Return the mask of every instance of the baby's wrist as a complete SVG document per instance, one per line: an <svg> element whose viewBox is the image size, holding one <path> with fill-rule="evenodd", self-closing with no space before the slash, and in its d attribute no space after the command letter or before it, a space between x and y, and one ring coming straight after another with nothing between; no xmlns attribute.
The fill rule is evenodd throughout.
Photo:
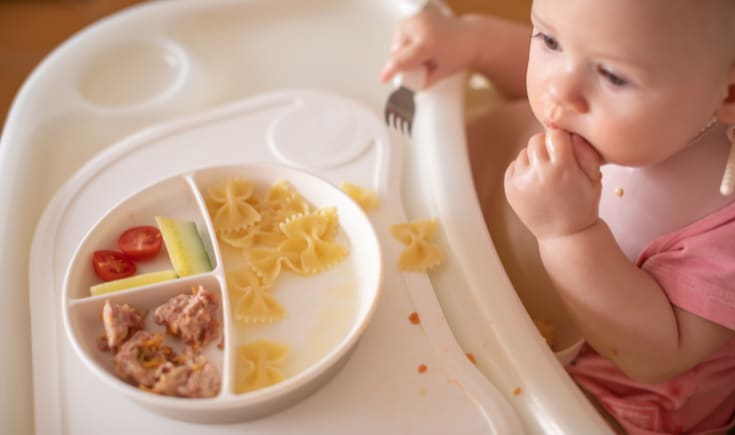
<svg viewBox="0 0 735 435"><path fill-rule="evenodd" d="M466 48L468 57L467 63L470 68L474 69L487 62L486 59L492 57L483 51L493 45L482 42L487 41L489 37L488 33L491 33L488 28L492 27L491 19L487 16L479 14L467 14L460 17L462 24L461 46Z"/></svg>
<svg viewBox="0 0 735 435"><path fill-rule="evenodd" d="M564 243L571 240L581 238L595 233L600 225L604 224L599 217L595 217L595 219L587 225L583 225L576 228L537 236L538 245L547 244L553 244Z"/></svg>

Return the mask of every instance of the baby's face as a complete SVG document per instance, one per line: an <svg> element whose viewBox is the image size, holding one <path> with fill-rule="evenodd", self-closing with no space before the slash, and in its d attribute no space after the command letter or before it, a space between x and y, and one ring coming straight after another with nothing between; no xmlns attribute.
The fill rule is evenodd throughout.
<svg viewBox="0 0 735 435"><path fill-rule="evenodd" d="M659 162L683 149L708 121L725 97L735 55L732 42L724 41L731 21L721 19L715 9L722 0L707 0L700 2L689 0L535 0L532 9L533 34L527 77L528 94L535 116L549 128L555 127L580 135L593 145L608 162L632 166L642 166Z"/></svg>

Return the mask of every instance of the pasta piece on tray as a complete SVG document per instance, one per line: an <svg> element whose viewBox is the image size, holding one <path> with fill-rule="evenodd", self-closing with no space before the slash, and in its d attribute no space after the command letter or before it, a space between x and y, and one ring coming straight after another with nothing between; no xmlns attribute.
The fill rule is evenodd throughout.
<svg viewBox="0 0 735 435"><path fill-rule="evenodd" d="M433 267L437 266L443 262L445 258L441 248L432 240L435 234L438 223L436 219L396 224L391 226L391 232L394 238L404 244L405 246L398 259L398 269L402 271L424 271Z"/></svg>

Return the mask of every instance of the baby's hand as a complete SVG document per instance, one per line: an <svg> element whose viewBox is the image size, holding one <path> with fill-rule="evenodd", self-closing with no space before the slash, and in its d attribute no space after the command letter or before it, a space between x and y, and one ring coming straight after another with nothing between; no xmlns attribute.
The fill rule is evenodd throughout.
<svg viewBox="0 0 735 435"><path fill-rule="evenodd" d="M601 189L601 178L600 167L602 160L598 153L582 138L557 129L553 129L544 133L533 135L528 144L508 167L505 174L505 190L508 201L521 220L537 239L542 239L570 235L586 229L597 221Z"/></svg>
<svg viewBox="0 0 735 435"><path fill-rule="evenodd" d="M468 40L467 24L460 18L444 15L434 8L429 7L418 14L407 18L400 21L394 33L390 57L380 73L380 80L386 82L399 72L423 67L427 69L425 88L461 69L469 66L474 55L471 47L475 47L479 42Z"/></svg>

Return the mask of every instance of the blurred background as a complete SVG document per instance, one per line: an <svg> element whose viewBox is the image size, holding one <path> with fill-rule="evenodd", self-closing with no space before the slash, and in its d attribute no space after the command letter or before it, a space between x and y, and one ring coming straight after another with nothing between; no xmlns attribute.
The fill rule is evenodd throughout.
<svg viewBox="0 0 735 435"><path fill-rule="evenodd" d="M75 33L90 24L120 9L143 2L142 0L0 0L0 131L4 123L12 100L25 79L39 62L58 45ZM531 0L445 0L456 14L475 13L494 14L524 22L528 21Z"/></svg>

